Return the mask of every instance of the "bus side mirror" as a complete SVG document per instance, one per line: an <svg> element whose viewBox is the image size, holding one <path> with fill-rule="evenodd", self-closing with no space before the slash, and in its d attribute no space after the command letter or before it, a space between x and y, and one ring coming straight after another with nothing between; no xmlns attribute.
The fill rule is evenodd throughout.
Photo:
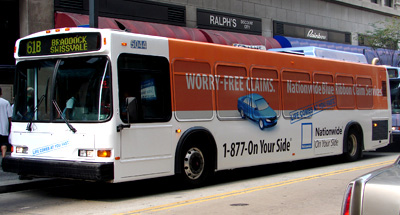
<svg viewBox="0 0 400 215"><path fill-rule="evenodd" d="M126 100L128 117L128 123L137 121L138 120L138 116L137 109L138 109L137 105L137 101L136 97L127 97Z"/></svg>

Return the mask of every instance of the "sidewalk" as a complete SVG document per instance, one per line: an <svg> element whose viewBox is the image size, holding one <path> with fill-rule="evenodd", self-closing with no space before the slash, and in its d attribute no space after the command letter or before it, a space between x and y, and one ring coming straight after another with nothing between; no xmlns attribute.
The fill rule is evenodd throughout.
<svg viewBox="0 0 400 215"><path fill-rule="evenodd" d="M1 168L0 173L0 193L14 192L24 190L30 189L38 187L42 187L47 186L54 183L56 180L52 179L42 178L37 178L29 180L20 180L18 174L14 173L4 172ZM7 155L11 154L8 151ZM1 161L0 159L0 163L1 165Z"/></svg>

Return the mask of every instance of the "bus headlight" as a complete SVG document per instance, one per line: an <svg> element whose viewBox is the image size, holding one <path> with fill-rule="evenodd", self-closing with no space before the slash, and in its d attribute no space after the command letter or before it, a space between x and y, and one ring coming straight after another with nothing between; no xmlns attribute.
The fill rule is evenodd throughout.
<svg viewBox="0 0 400 215"><path fill-rule="evenodd" d="M81 157L94 157L96 154L95 150L93 149L79 149L78 152L78 156ZM106 158L111 157L111 150L97 150L97 156L97 157L101 157Z"/></svg>
<svg viewBox="0 0 400 215"><path fill-rule="evenodd" d="M20 153L27 154L28 152L28 147L24 146L15 146L15 151L16 153Z"/></svg>
<svg viewBox="0 0 400 215"><path fill-rule="evenodd" d="M93 157L94 153L94 150L89 150L82 149L78 150L78 156L81 157Z"/></svg>

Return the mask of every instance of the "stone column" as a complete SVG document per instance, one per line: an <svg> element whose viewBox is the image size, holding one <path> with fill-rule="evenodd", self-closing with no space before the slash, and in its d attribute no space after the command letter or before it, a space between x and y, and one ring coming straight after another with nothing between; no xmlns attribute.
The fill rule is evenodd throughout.
<svg viewBox="0 0 400 215"><path fill-rule="evenodd" d="M20 30L20 38L30 34L40 31L54 28L54 0L19 0L19 8Z"/></svg>

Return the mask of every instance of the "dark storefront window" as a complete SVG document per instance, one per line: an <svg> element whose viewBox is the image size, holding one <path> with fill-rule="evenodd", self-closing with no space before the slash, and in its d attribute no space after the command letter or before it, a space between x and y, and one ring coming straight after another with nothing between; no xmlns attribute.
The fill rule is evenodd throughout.
<svg viewBox="0 0 400 215"><path fill-rule="evenodd" d="M274 36L286 36L291 37L308 39L324 41L331 42L347 44L351 44L351 33L319 28L317 28L310 26L299 25L290 23L286 23L277 21L274 21Z"/></svg>
<svg viewBox="0 0 400 215"><path fill-rule="evenodd" d="M128 1L124 0L101 0L98 5L99 11L99 16L132 20L143 21L182 26L186 26L186 8L182 6L157 2L148 1L132 0ZM89 14L89 0L55 0L54 5L55 11L76 13L81 14Z"/></svg>
<svg viewBox="0 0 400 215"><path fill-rule="evenodd" d="M1 1L0 14L0 42L1 40L0 47L0 65L14 65L15 63L14 57L13 55L15 42L19 37L19 21L18 10L19 8L18 1ZM1 67L0 71L2 71Z"/></svg>

